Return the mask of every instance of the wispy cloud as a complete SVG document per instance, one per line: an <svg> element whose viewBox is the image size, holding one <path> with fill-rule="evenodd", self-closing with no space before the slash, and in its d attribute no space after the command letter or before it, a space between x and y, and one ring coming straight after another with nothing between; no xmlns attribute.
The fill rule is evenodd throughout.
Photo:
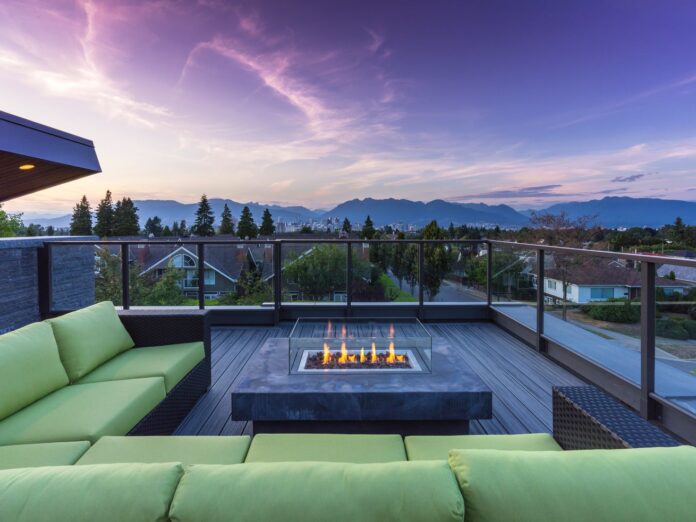
<svg viewBox="0 0 696 522"><path fill-rule="evenodd" d="M539 198L558 197L559 193L554 190L563 187L559 184L552 184L512 189L498 190L462 196L451 198L451 200L456 201L488 199L508 199L531 198Z"/></svg>
<svg viewBox="0 0 696 522"><path fill-rule="evenodd" d="M613 183L631 183L636 181L639 180L645 176L645 174L633 174L635 175L621 176L617 176L610 180Z"/></svg>

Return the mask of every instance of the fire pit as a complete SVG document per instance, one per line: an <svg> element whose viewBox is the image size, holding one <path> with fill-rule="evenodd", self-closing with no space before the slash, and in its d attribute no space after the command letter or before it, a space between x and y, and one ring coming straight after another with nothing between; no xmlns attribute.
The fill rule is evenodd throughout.
<svg viewBox="0 0 696 522"><path fill-rule="evenodd" d="M315 373L320 372L363 373L394 372L431 373L432 339L418 319L385 319L381 320L354 318L348 319L312 319L302 318L297 320L289 338L289 373Z"/></svg>

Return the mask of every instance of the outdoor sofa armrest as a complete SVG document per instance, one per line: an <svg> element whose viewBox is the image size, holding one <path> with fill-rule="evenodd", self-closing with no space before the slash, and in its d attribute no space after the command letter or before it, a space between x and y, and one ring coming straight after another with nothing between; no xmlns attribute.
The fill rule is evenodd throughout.
<svg viewBox="0 0 696 522"><path fill-rule="evenodd" d="M119 312L120 319L138 347L156 346L199 341L204 343L206 359L210 360L211 346L210 320L208 311L200 310L124 310Z"/></svg>
<svg viewBox="0 0 696 522"><path fill-rule="evenodd" d="M566 450L593 449L612 449L669 446L677 446L681 443L641 417L631 410L596 387L589 386L566 386L553 388L553 437Z"/></svg>

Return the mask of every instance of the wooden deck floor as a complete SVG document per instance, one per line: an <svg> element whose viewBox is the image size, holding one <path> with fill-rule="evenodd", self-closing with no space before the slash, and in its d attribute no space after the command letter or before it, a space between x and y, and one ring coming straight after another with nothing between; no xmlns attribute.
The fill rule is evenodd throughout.
<svg viewBox="0 0 696 522"><path fill-rule="evenodd" d="M522 433L552 431L551 405L551 386L556 385L570 385L583 384L579 379L534 351L492 323L442 323L426 325L432 335L444 337L451 345L457 347L461 356L487 384L493 392L493 419L471 422L471 433ZM232 421L230 417L230 387L251 356L270 337L288 337L292 324L282 324L275 327L222 327L213 329L212 372L213 381L210 391L205 395L178 428L177 434L194 435L224 435L250 433L250 423Z"/></svg>

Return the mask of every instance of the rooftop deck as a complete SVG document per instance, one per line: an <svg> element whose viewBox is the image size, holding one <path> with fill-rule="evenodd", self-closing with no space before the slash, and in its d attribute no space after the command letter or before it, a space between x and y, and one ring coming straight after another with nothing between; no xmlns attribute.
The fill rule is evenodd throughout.
<svg viewBox="0 0 696 522"><path fill-rule="evenodd" d="M492 322L470 323L433 323L425 325L432 335L445 338L493 391L493 418L489 420L473 421L470 426L471 432L484 434L547 432L552 431L551 400L552 385L574 385L583 384L581 380L524 344ZM175 432L182 435L225 435L251 433L249 423L231 421L230 387L252 355L268 338L289 336L292 323L282 323L276 327L215 327L212 337L212 384L209 392L203 397Z"/></svg>

